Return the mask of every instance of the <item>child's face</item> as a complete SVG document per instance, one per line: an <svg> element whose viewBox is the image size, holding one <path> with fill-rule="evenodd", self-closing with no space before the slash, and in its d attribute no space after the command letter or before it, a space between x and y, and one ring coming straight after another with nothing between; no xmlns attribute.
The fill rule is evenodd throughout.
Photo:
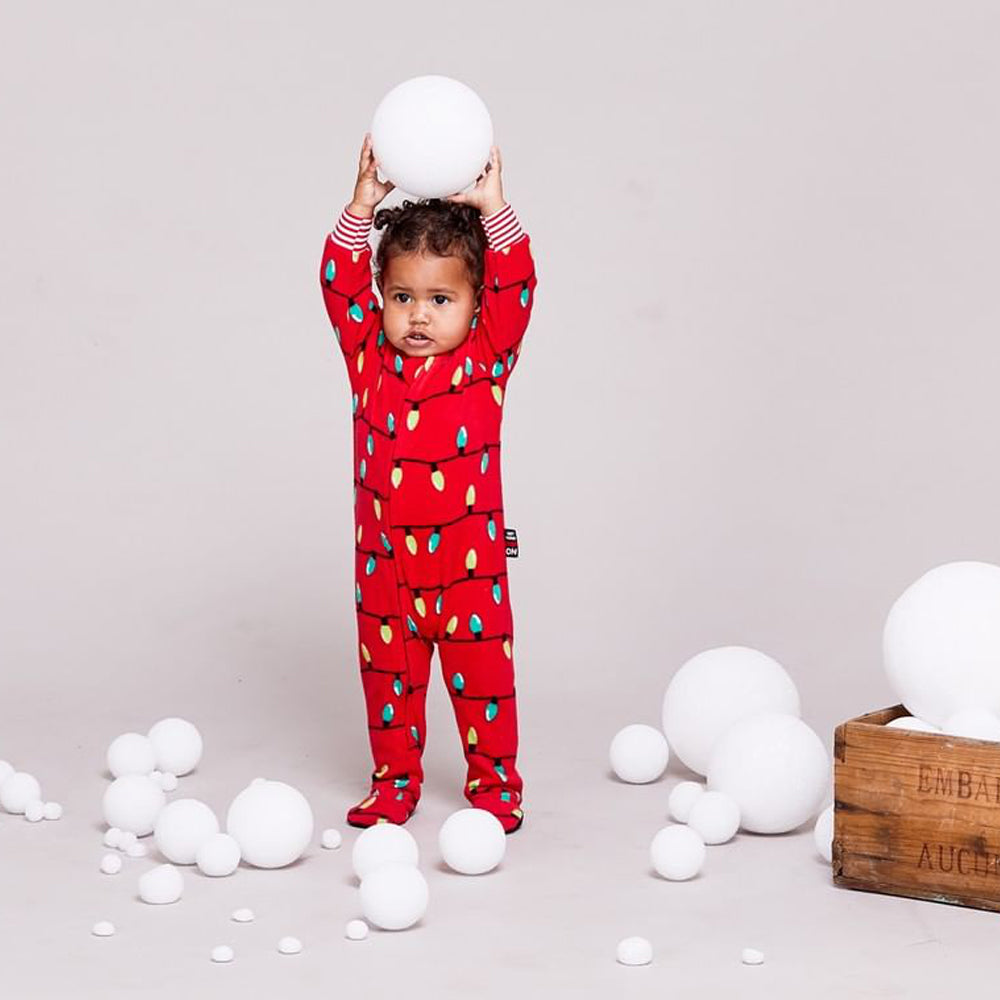
<svg viewBox="0 0 1000 1000"><path fill-rule="evenodd" d="M460 345L468 335L472 319L478 309L478 297L468 277L466 265L459 257L417 253L392 256L378 282L383 298L383 329L388 340L399 350L407 355L426 356L444 353ZM423 333L425 340L412 335Z"/></svg>

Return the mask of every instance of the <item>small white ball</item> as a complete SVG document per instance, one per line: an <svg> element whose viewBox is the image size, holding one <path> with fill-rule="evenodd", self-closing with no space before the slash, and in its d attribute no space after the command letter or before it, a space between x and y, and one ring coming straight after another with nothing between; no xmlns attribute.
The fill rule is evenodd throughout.
<svg viewBox="0 0 1000 1000"><path fill-rule="evenodd" d="M699 873L704 863L706 852L705 844L699 835L688 826L673 824L663 827L654 837L650 846L650 855L653 866L660 875L667 879L677 881L690 879Z"/></svg>
<svg viewBox="0 0 1000 1000"><path fill-rule="evenodd" d="M290 955L299 954L302 950L302 945L300 940L294 937L287 936L280 939L278 946L278 950L281 954Z"/></svg>
<svg viewBox="0 0 1000 1000"><path fill-rule="evenodd" d="M657 780L663 773L669 761L669 747L663 733L649 725L631 724L623 728L614 737L609 748L609 757L612 769L621 780L631 783L647 783Z"/></svg>
<svg viewBox="0 0 1000 1000"><path fill-rule="evenodd" d="M506 835L502 825L495 815L484 809L476 808L465 808L452 813L441 826L438 839L440 851L446 864L456 872L469 875L483 874L492 870L503 860L506 848Z"/></svg>
<svg viewBox="0 0 1000 1000"><path fill-rule="evenodd" d="M162 809L155 824L154 836L157 848L164 857L175 864L194 864L200 847L219 832L219 822L211 808L201 801L190 798L174 800Z"/></svg>
<svg viewBox="0 0 1000 1000"><path fill-rule="evenodd" d="M163 772L157 769L154 769L149 772L148 776L150 779L155 781L162 786L162 781L161 781Z"/></svg>
<svg viewBox="0 0 1000 1000"><path fill-rule="evenodd" d="M222 833L217 833L201 844L196 854L196 863L199 869L206 875L214 877L222 877L230 875L237 869L241 858L239 845L230 835Z"/></svg>
<svg viewBox="0 0 1000 1000"><path fill-rule="evenodd" d="M814 827L814 841L818 852L828 864L832 862L832 843L834 831L834 806L831 805L821 812Z"/></svg>
<svg viewBox="0 0 1000 1000"><path fill-rule="evenodd" d="M127 774L148 775L155 765L155 758L152 744L146 736L130 732L119 736L113 740L108 749L106 757L108 769L115 778Z"/></svg>
<svg viewBox="0 0 1000 1000"><path fill-rule="evenodd" d="M742 952L741 959L744 965L761 965L764 961L764 954L760 950L749 948L745 948Z"/></svg>
<svg viewBox="0 0 1000 1000"><path fill-rule="evenodd" d="M386 864L403 863L415 866L419 863L419 849L416 841L410 833L400 825L391 823L377 823L363 830L356 840L352 849L352 865L355 875L362 880L373 871Z"/></svg>
<svg viewBox="0 0 1000 1000"><path fill-rule="evenodd" d="M178 786L178 779L176 775L170 772L163 772L160 776L159 781L161 788L166 792L172 792L176 790Z"/></svg>
<svg viewBox="0 0 1000 1000"><path fill-rule="evenodd" d="M368 922L385 930L400 930L413 926L424 914L428 904L429 893L427 883L421 872L414 865L402 863L390 863L376 869L363 878L359 892L362 911Z"/></svg>
<svg viewBox="0 0 1000 1000"><path fill-rule="evenodd" d="M736 834L740 824L740 810L735 800L723 792L707 791L696 800L690 811L689 826L698 833L707 845L716 845L726 843Z"/></svg>
<svg viewBox="0 0 1000 1000"><path fill-rule="evenodd" d="M24 814L26 819L30 822L38 822L44 819L45 807L44 803L38 799L31 799L25 806Z"/></svg>
<svg viewBox="0 0 1000 1000"><path fill-rule="evenodd" d="M139 880L139 895L144 902L155 905L172 904L181 898L183 891L183 881L180 871L171 864L162 864L144 873Z"/></svg>
<svg viewBox="0 0 1000 1000"><path fill-rule="evenodd" d="M255 918L254 912L248 908L240 908L232 912L231 918L233 921L243 923L252 922Z"/></svg>
<svg viewBox="0 0 1000 1000"><path fill-rule="evenodd" d="M130 847L134 847L138 842L138 838L134 832L130 831L120 831L117 845L119 849L126 852Z"/></svg>
<svg viewBox="0 0 1000 1000"><path fill-rule="evenodd" d="M369 933L369 926L364 920L358 919L352 919L346 926L345 935L349 940L358 941L366 939Z"/></svg>
<svg viewBox="0 0 1000 1000"><path fill-rule="evenodd" d="M12 814L23 814L29 802L42 798L40 785L36 778L27 772L15 772L8 776L0 789L0 804L8 812Z"/></svg>
<svg viewBox="0 0 1000 1000"><path fill-rule="evenodd" d="M15 769L7 760L0 760L0 786L2 786L6 779L15 773Z"/></svg>
<svg viewBox="0 0 1000 1000"><path fill-rule="evenodd" d="M977 708L966 708L954 712L945 719L942 725L942 730L945 734L974 739L990 741L1000 741L1000 720L995 713L985 709Z"/></svg>
<svg viewBox="0 0 1000 1000"><path fill-rule="evenodd" d="M621 940L617 945L616 956L618 962L624 965L631 966L647 965L652 961L653 953L651 942L643 937L633 936Z"/></svg>
<svg viewBox="0 0 1000 1000"><path fill-rule="evenodd" d="M342 843L342 836L339 830L331 828L327 828L322 832L321 843L322 847L326 849L338 849Z"/></svg>
<svg viewBox="0 0 1000 1000"><path fill-rule="evenodd" d="M699 797L703 795L706 789L703 783L694 781L681 781L671 791L668 801L668 808L670 815L680 823L687 823L691 809Z"/></svg>
<svg viewBox="0 0 1000 1000"><path fill-rule="evenodd" d="M121 856L117 854L107 853L102 857L100 865L100 871L105 874L112 875L116 875L122 870L123 864Z"/></svg>
<svg viewBox="0 0 1000 1000"><path fill-rule="evenodd" d="M53 801L45 803L44 812L44 816L45 820L56 821L62 818L63 812L63 808L61 804Z"/></svg>
<svg viewBox="0 0 1000 1000"><path fill-rule="evenodd" d="M157 784L144 775L123 775L112 782L106 789L103 799L103 814L108 825L143 837L152 832L158 815L166 802L164 794Z"/></svg>
<svg viewBox="0 0 1000 1000"><path fill-rule="evenodd" d="M923 720L910 716L902 716L894 719L887 723L887 727L924 732L937 733L941 731L939 727L933 725Z"/></svg>
<svg viewBox="0 0 1000 1000"><path fill-rule="evenodd" d="M131 858L142 858L148 856L148 847L137 840L128 842L124 848L126 855Z"/></svg>
<svg viewBox="0 0 1000 1000"><path fill-rule="evenodd" d="M228 963L233 961L234 956L234 952L232 948L224 945L213 947L211 954L211 960L216 963Z"/></svg>
<svg viewBox="0 0 1000 1000"><path fill-rule="evenodd" d="M156 723L149 731L149 738L154 749L155 761L153 765L162 771L181 776L191 772L200 761L203 750L203 740L198 730L191 722L178 718L166 718Z"/></svg>
<svg viewBox="0 0 1000 1000"><path fill-rule="evenodd" d="M92 926L92 935L100 937L108 937L114 935L115 931L114 925L108 921L99 921Z"/></svg>
<svg viewBox="0 0 1000 1000"><path fill-rule="evenodd" d="M104 846L115 849L119 848L121 843L122 832L119 828L111 826L105 833L103 839Z"/></svg>
<svg viewBox="0 0 1000 1000"><path fill-rule="evenodd" d="M292 863L302 855L311 842L314 829L314 817L308 801L303 794L291 785L278 781L263 780L253 782L238 794L229 807L225 829L239 843L243 861L252 866L263 868L280 868Z"/></svg>

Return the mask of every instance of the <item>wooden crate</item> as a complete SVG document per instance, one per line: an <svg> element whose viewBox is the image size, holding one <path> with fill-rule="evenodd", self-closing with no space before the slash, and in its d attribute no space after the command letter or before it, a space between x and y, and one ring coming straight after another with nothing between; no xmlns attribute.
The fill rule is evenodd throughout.
<svg viewBox="0 0 1000 1000"><path fill-rule="evenodd" d="M834 749L835 799L832 866L834 883L851 888L1000 911L1000 743L886 727L886 722L908 713L902 704L854 718L836 728Z"/></svg>

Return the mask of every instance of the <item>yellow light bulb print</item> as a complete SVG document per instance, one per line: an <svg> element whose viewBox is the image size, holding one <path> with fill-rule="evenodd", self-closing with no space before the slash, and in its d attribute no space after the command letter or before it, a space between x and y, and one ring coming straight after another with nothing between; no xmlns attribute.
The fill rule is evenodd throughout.
<svg viewBox="0 0 1000 1000"><path fill-rule="evenodd" d="M403 471L400 465L396 464L393 469L391 476L391 481L394 488L398 488L403 477Z"/></svg>
<svg viewBox="0 0 1000 1000"><path fill-rule="evenodd" d="M414 600L414 606L421 618L426 617L426 605L423 596L417 596Z"/></svg>
<svg viewBox="0 0 1000 1000"><path fill-rule="evenodd" d="M456 388L461 381L463 376L463 369L461 365L458 365L455 369L451 379L451 385Z"/></svg>
<svg viewBox="0 0 1000 1000"><path fill-rule="evenodd" d="M377 383L377 389L380 390L382 385L382 379L383 377L381 373L380 374Z"/></svg>
<svg viewBox="0 0 1000 1000"><path fill-rule="evenodd" d="M411 431L415 429L420 419L419 409L417 405L414 405L407 415L406 424L407 429Z"/></svg>
<svg viewBox="0 0 1000 1000"><path fill-rule="evenodd" d="M445 487L445 478L443 473L434 465L432 465L431 480L435 488L439 491L443 491Z"/></svg>
<svg viewBox="0 0 1000 1000"><path fill-rule="evenodd" d="M365 643L361 641L361 648L362 656L366 663L371 663L371 656L369 651Z"/></svg>
<svg viewBox="0 0 1000 1000"><path fill-rule="evenodd" d="M381 778L388 772L389 768L389 764L383 764L375 773L375 778Z"/></svg>
<svg viewBox="0 0 1000 1000"><path fill-rule="evenodd" d="M362 532L363 526L359 524L358 526L356 538L358 544L360 544L362 537Z"/></svg>
<svg viewBox="0 0 1000 1000"><path fill-rule="evenodd" d="M476 495L475 485L470 484L467 490L465 500L466 506L471 510L475 503Z"/></svg>
<svg viewBox="0 0 1000 1000"><path fill-rule="evenodd" d="M372 795L359 804L358 808L363 809L370 807L376 800L377 795Z"/></svg>
<svg viewBox="0 0 1000 1000"><path fill-rule="evenodd" d="M476 568L477 564L477 553L475 548L470 548L467 553L465 562L466 568L471 576Z"/></svg>
<svg viewBox="0 0 1000 1000"><path fill-rule="evenodd" d="M467 744L469 748L473 748L477 746L478 742L478 736L475 727L470 726L467 733Z"/></svg>
<svg viewBox="0 0 1000 1000"><path fill-rule="evenodd" d="M495 384L492 387L492 394L494 399L498 406L502 406L503 396L503 390L499 385Z"/></svg>
<svg viewBox="0 0 1000 1000"><path fill-rule="evenodd" d="M434 355L430 355L425 359L424 366L425 370L429 370L436 359Z"/></svg>
<svg viewBox="0 0 1000 1000"><path fill-rule="evenodd" d="M448 621L446 628L446 633L449 635L453 634L456 628L458 623L458 619L456 615L452 615Z"/></svg>
<svg viewBox="0 0 1000 1000"><path fill-rule="evenodd" d="M381 505L378 497L374 497L373 502L374 511L376 516L376 519L381 520Z"/></svg>
<svg viewBox="0 0 1000 1000"><path fill-rule="evenodd" d="M364 362L364 352L365 351L361 350L358 355L357 361L356 365L358 373L362 373Z"/></svg>
<svg viewBox="0 0 1000 1000"><path fill-rule="evenodd" d="M407 531L405 535L405 542L407 550L409 551L411 555L416 555L418 546L415 538L411 532Z"/></svg>
<svg viewBox="0 0 1000 1000"><path fill-rule="evenodd" d="M393 632L391 627L388 623L384 622L380 627L380 635L384 643L388 644L391 643L393 636Z"/></svg>
<svg viewBox="0 0 1000 1000"><path fill-rule="evenodd" d="M480 785L481 779L477 778L468 782L467 787L469 791L473 791Z"/></svg>
<svg viewBox="0 0 1000 1000"><path fill-rule="evenodd" d="M511 659L511 645L509 640L504 639L502 646L503 651L506 658Z"/></svg>
<svg viewBox="0 0 1000 1000"><path fill-rule="evenodd" d="M365 408L367 406L368 396L368 388L366 387L363 393L362 398L362 408Z"/></svg>

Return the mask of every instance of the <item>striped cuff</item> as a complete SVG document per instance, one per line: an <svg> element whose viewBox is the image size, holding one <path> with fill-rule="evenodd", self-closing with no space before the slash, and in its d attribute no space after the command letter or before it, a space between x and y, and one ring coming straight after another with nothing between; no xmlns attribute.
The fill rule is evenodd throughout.
<svg viewBox="0 0 1000 1000"><path fill-rule="evenodd" d="M492 214L480 218L487 237L489 249L497 251L501 251L515 242L524 235L520 222L510 203Z"/></svg>
<svg viewBox="0 0 1000 1000"><path fill-rule="evenodd" d="M350 213L345 205L330 236L335 243L346 249L357 251L367 248L372 225L372 219L359 217Z"/></svg>

